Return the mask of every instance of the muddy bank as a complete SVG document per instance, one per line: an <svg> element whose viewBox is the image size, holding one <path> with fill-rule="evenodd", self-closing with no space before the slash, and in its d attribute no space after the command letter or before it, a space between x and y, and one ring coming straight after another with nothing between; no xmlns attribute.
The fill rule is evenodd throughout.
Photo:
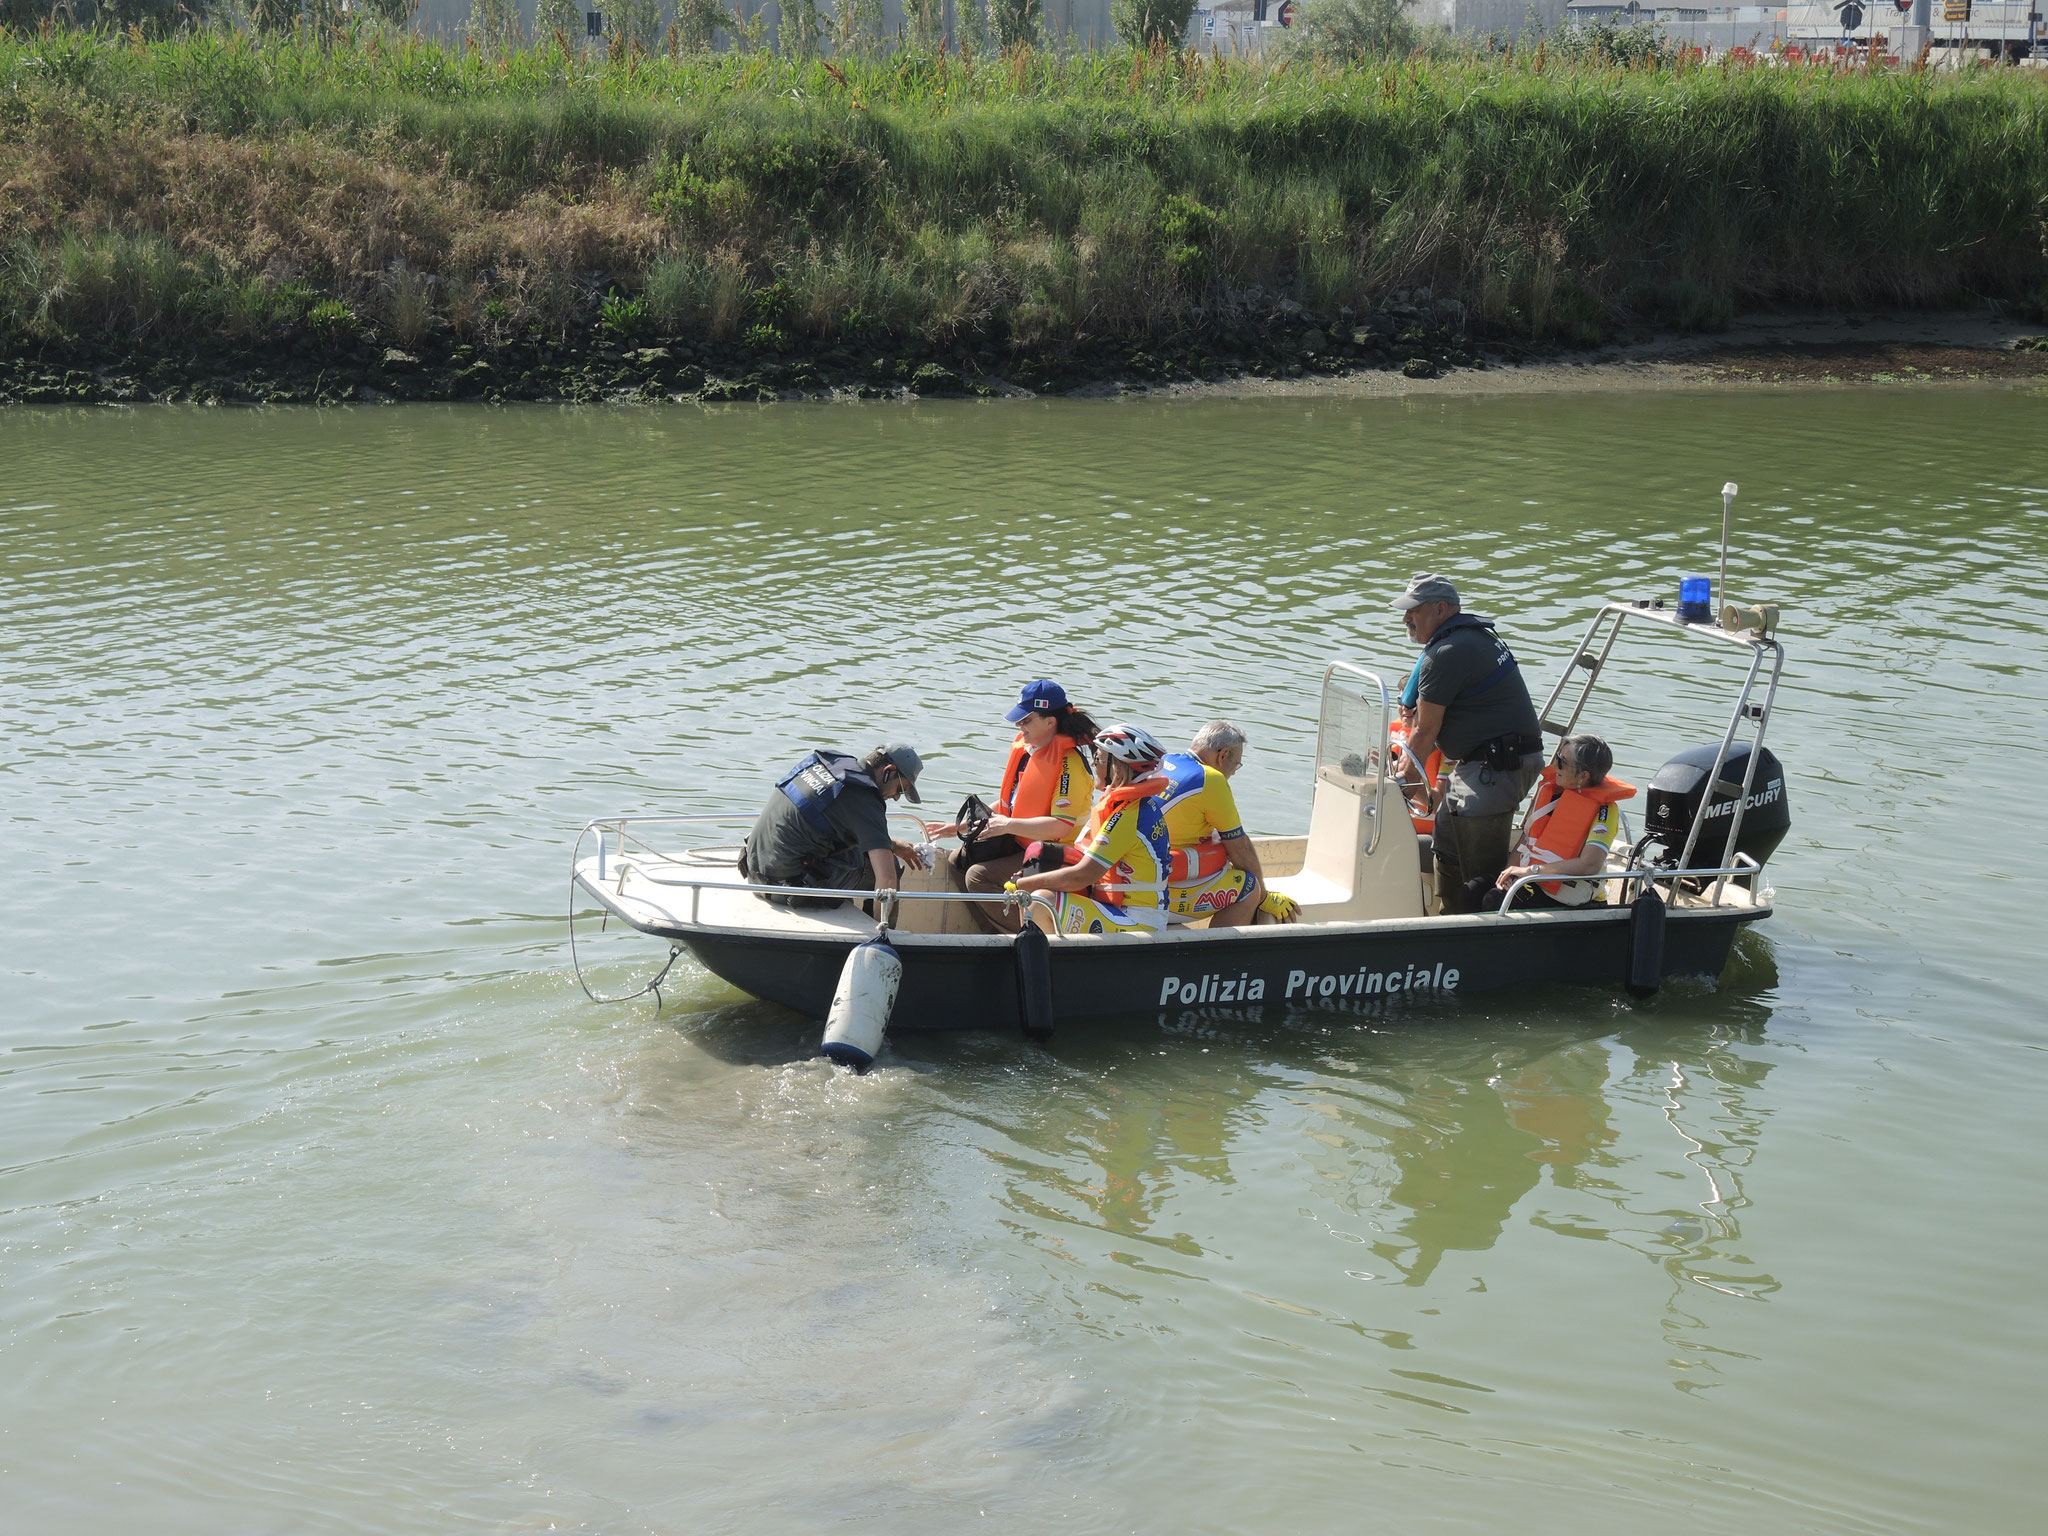
<svg viewBox="0 0 2048 1536"><path fill-rule="evenodd" d="M2048 340L2043 328L1988 311L1956 313L1778 314L1739 318L1724 331L1706 335L1648 335L1617 345L1584 350L1552 349L1493 355L1486 370L1452 369L1424 379L1383 372L1357 371L1326 379L1277 380L1241 379L1218 385L1173 387L1173 392L1350 396L1582 392L1846 385L1955 386L2048 382Z"/></svg>

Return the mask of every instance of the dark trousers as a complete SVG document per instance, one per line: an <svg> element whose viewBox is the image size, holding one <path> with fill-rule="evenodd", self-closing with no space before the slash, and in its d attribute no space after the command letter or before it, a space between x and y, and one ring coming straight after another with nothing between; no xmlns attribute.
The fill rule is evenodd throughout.
<svg viewBox="0 0 2048 1536"><path fill-rule="evenodd" d="M753 870L742 864L741 873L751 882L764 885L803 886L830 889L874 890L875 872L866 854L856 849L845 849L823 858L808 861L794 872ZM844 899L769 895L762 898L772 904L785 905L793 909L829 909L844 905Z"/></svg>
<svg viewBox="0 0 2048 1536"><path fill-rule="evenodd" d="M1020 851L1014 854L977 863L966 870L961 886L968 893L978 895L998 895L1006 883L1023 871L1026 855ZM1020 914L993 903L977 902L969 905L975 919L986 932L1001 934L1017 932L1020 924Z"/></svg>
<svg viewBox="0 0 2048 1536"><path fill-rule="evenodd" d="M1508 863L1517 812L1513 810L1482 816L1456 815L1447 806L1439 808L1435 821L1434 852L1438 898L1445 913L1470 913L1480 911L1480 898Z"/></svg>
<svg viewBox="0 0 2048 1536"><path fill-rule="evenodd" d="M1453 765L1451 789L1436 812L1435 851L1438 897L1445 913L1469 913L1479 910L1478 901L1508 863L1521 803L1540 775L1543 759L1541 752L1530 752L1512 769L1491 769L1471 760ZM1481 814L1459 813L1456 807L1463 805Z"/></svg>
<svg viewBox="0 0 2048 1536"><path fill-rule="evenodd" d="M1555 899L1537 885L1523 886L1516 898L1517 909L1568 909L1566 904ZM1506 892L1489 884L1485 889L1478 893L1478 911L1496 911L1501 909Z"/></svg>

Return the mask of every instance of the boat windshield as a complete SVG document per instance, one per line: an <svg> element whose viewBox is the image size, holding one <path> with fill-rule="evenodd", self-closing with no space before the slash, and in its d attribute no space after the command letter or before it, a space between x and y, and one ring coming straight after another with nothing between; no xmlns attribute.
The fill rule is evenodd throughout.
<svg viewBox="0 0 2048 1536"><path fill-rule="evenodd" d="M1338 782L1354 781L1352 785L1362 793L1376 774L1387 736L1387 692L1377 676L1339 661L1327 667L1322 690L1317 745L1317 777Z"/></svg>

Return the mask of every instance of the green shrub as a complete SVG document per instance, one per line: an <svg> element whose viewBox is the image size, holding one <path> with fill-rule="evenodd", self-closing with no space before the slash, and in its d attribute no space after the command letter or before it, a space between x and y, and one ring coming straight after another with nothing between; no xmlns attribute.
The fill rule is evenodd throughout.
<svg viewBox="0 0 2048 1536"><path fill-rule="evenodd" d="M721 29L730 30L735 24L735 16L718 0L676 0L674 25L679 50L691 54L708 52L713 48L717 32Z"/></svg>
<svg viewBox="0 0 2048 1536"><path fill-rule="evenodd" d="M1162 203L1157 223L1162 260L1184 287L1193 291L1207 283L1213 272L1213 240L1221 218L1217 212L1184 193L1173 193Z"/></svg>
<svg viewBox="0 0 2048 1536"><path fill-rule="evenodd" d="M543 48L559 43L573 49L580 48L585 31L584 9L578 0L537 0L534 27L535 40Z"/></svg>
<svg viewBox="0 0 2048 1536"><path fill-rule="evenodd" d="M1142 51L1158 46L1174 49L1180 48L1194 9L1194 0L1112 0L1110 11L1111 23L1117 34L1129 47Z"/></svg>
<svg viewBox="0 0 2048 1536"><path fill-rule="evenodd" d="M630 297L615 292L606 294L600 305L599 327L612 337L619 340L632 340L645 334L651 329L652 313L644 297Z"/></svg>
<svg viewBox="0 0 2048 1536"><path fill-rule="evenodd" d="M346 303L337 299L327 299L312 306L305 314L305 326L316 335L331 342L343 342L355 339L362 333L362 324L355 311Z"/></svg>
<svg viewBox="0 0 2048 1536"><path fill-rule="evenodd" d="M1546 51L1560 61L1610 63L1625 67L1668 66L1680 56L1680 46L1667 39L1654 21L1644 20L1623 24L1610 19L1596 22L1577 22L1559 29L1545 40Z"/></svg>
<svg viewBox="0 0 2048 1536"><path fill-rule="evenodd" d="M1418 32L1409 15L1413 0L1298 0L1294 23L1283 35L1282 51L1331 60L1359 60L1409 52L1418 44Z"/></svg>

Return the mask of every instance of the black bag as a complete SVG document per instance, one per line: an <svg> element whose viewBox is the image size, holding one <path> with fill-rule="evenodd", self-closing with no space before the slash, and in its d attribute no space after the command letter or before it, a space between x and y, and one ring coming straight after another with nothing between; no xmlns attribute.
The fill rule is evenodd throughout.
<svg viewBox="0 0 2048 1536"><path fill-rule="evenodd" d="M963 803L956 818L962 848L954 863L961 871L978 864L1016 855L1023 851L1023 845L1015 836L1007 834L985 837L980 835L994 812L977 796L969 795Z"/></svg>

